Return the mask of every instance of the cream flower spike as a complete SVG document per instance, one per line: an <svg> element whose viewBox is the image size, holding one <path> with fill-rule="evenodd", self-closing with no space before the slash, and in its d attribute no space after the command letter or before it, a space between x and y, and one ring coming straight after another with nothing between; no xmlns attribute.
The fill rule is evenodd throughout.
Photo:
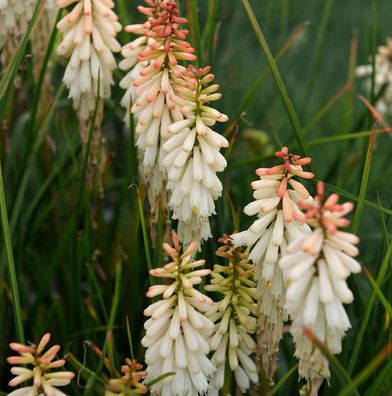
<svg viewBox="0 0 392 396"><path fill-rule="evenodd" d="M111 379L106 387L105 396L126 396L144 394L148 393L148 387L140 382L147 376L147 372L143 370L143 366L139 363L126 357L125 363L121 368L122 376L119 378Z"/></svg>
<svg viewBox="0 0 392 396"><path fill-rule="evenodd" d="M11 343L10 348L14 351L20 354L20 356L12 356L7 358L7 362L12 365L24 365L11 367L11 373L16 376L9 382L9 386L14 387L19 385L29 380L33 380L33 385L20 388L10 393L9 396L66 396L56 387L68 385L74 377L74 373L60 370L66 364L64 359L55 360L56 356L60 349L60 345L54 345L45 352L43 352L51 337L50 333L46 333L42 338L37 346L33 344L29 346L17 343ZM27 365L32 365L32 369L25 367Z"/></svg>
<svg viewBox="0 0 392 396"><path fill-rule="evenodd" d="M302 167L310 163L312 159L290 154L287 147L283 147L275 156L283 160L283 164L269 168L259 168L255 173L261 178L250 185L255 191L253 195L255 199L244 208L245 215L259 217L253 223L248 230L232 235L234 246L247 246L249 253L249 258L255 265L255 276L257 280L259 317L258 330L258 345L265 374L271 381L276 367L276 357L279 342L282 336L284 322L287 318L287 312L283 309L284 303L285 285L283 279L282 272L278 265L278 259L284 255L288 243L299 235L310 232L309 226L301 224L294 219L294 214L301 212L296 203L303 199L312 200L306 188L295 178L300 177L308 179L314 177L312 173L304 171Z"/></svg>
<svg viewBox="0 0 392 396"><path fill-rule="evenodd" d="M384 90L382 96L377 101L375 105L377 111L383 115L388 114L392 114L392 37L387 37L385 46L379 46L375 58L375 90L376 94L380 93L383 88ZM371 87L372 64L368 64L366 65L361 65L356 68L356 76L360 78L366 78L366 88L370 93Z"/></svg>
<svg viewBox="0 0 392 396"><path fill-rule="evenodd" d="M171 136L168 129L171 124L184 118L175 100L176 85L184 70L177 62L184 60L191 61L195 60L194 50L189 43L185 41L188 31L178 28L182 24L188 23L186 19L179 17L177 3L173 0L163 0L159 5L159 11L155 17L150 17L148 23L143 26L150 28L143 34L149 38L146 49L138 55L138 62L144 63L145 67L140 73L139 77L133 84L136 88L136 100L131 109L137 120L136 131L136 143L140 160L141 173L144 181L148 186L151 209L153 214L157 213L156 207L160 201L166 201L166 171L162 163L165 156L162 146L167 139Z"/></svg>
<svg viewBox="0 0 392 396"><path fill-rule="evenodd" d="M113 52L118 52L122 49L115 36L122 29L117 16L113 11L114 5L113 0L60 0L56 3L60 9L74 4L72 10L58 22L57 27L63 35L63 39L56 50L59 55L70 58L65 72L63 81L69 90L69 97L73 99L74 107L82 121L88 120L92 115L96 106L96 99L99 91L100 98L105 99L110 97L113 71L116 67L116 63Z"/></svg>
<svg viewBox="0 0 392 396"><path fill-rule="evenodd" d="M145 35L151 30L151 26L148 20L143 24L137 24L129 25L124 28L126 32L135 34L140 36L122 47L121 53L124 59L119 64L119 68L122 70L127 71L127 73L120 82L120 87L126 91L121 101L121 105L126 111L124 118L125 123L129 128L130 112L132 105L137 100L136 91L137 88L132 84L139 78L142 71L149 63L149 61L138 62L138 57L142 52L146 50L148 44L152 45L154 39ZM159 5L162 0L145 0L147 7L141 6L138 7L139 12L145 15L148 19L156 17L159 11ZM137 119L137 113L133 116Z"/></svg>
<svg viewBox="0 0 392 396"><path fill-rule="evenodd" d="M163 284L151 286L147 293L148 298L152 298L162 295L160 300L152 304L144 311L145 315L151 317L145 323L146 334L142 341L142 345L147 348L145 355L145 360L148 365L147 370L148 374L145 381L147 383L167 373L176 373L153 385L150 390L152 395L171 396L191 396L204 395L208 388L208 379L214 373L215 369L207 356L210 350L208 339L214 326L212 322L204 314L213 303L211 299L200 292L194 287L202 282L202 278L211 272L207 269L199 269L206 264L204 260L193 261L193 255L197 248L197 242L193 242L184 252L180 254L180 244L177 236L174 232L172 236L174 248L167 244L163 244L164 249L172 261L161 268L157 268L150 271L150 275L166 279Z"/></svg>
<svg viewBox="0 0 392 396"><path fill-rule="evenodd" d="M13 56L23 36L26 32L28 27L28 23L31 19L34 8L36 2L33 0L0 0L0 45L1 61L5 67L8 63L9 59Z"/></svg>
<svg viewBox="0 0 392 396"><path fill-rule="evenodd" d="M177 88L178 101L181 105L181 112L185 115L185 119L172 124L168 130L172 136L166 141L162 148L168 153L163 162L168 174L168 183L167 187L171 192L169 207L173 211L172 218L178 220L178 234L181 241L186 245L195 239L200 243L211 236L209 217L215 213L215 200L222 194L223 185L215 173L224 171L227 163L220 151L221 147L228 147L228 141L222 136L211 129L218 122L224 122L228 120L227 116L208 106L208 103L220 99L221 94L217 93L218 84L208 85L214 80L214 75L210 73L210 66L198 70L191 64L183 75L183 80Z"/></svg>
<svg viewBox="0 0 392 396"><path fill-rule="evenodd" d="M207 316L215 323L214 332L210 342L211 348L214 352L211 362L217 367L217 371L210 383L209 395L217 395L224 384L226 366L227 362L230 368L234 373L237 384L243 395L250 387L252 383L258 383L258 371L256 365L250 356L257 351L256 344L252 337L256 330L256 318L257 312L256 297L256 283L252 280L253 272L253 267L248 260L248 255L233 247L230 237L225 236L218 241L224 244L217 250L216 255L228 260L226 265L214 265L214 269L211 275L211 284L205 287L206 291L220 293L223 297L220 301L214 302L213 306L207 311Z"/></svg>
<svg viewBox="0 0 392 396"><path fill-rule="evenodd" d="M324 203L324 184L320 181L317 185L317 195L313 203L300 202L299 206L305 211L296 215L297 219L311 225L313 229L312 233L298 236L288 247L286 255L281 259L279 263L289 284L287 289L285 306L293 321L291 330L296 344L296 355L299 359L299 375L307 380L307 387L316 393L324 378L329 378L328 362L320 351L303 333L303 326L309 328L335 355L341 351L341 341L347 331L351 326L343 305L353 302L353 295L346 282L347 277L352 273L357 273L361 271L361 265L352 257L358 255L358 249L355 245L359 243L359 238L353 234L337 230L339 227L347 227L350 223L344 216L353 210L353 203L338 204L339 196L333 193Z"/></svg>

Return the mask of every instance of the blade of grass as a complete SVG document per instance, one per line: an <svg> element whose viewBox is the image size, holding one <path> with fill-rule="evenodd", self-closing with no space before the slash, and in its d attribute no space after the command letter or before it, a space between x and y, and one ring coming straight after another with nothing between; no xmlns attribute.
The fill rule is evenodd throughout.
<svg viewBox="0 0 392 396"><path fill-rule="evenodd" d="M317 74L319 70L320 64L326 36L327 28L331 17L334 0L328 0L324 2L324 7L322 13L321 20L317 34L315 48L315 55L313 59L310 75L308 87L306 91L306 96L307 98L311 95L312 89L316 80Z"/></svg>
<svg viewBox="0 0 392 396"><path fill-rule="evenodd" d="M272 396L276 394L279 390L291 376L298 368L298 364L296 364L296 365L286 372L284 376L280 379L278 383L274 386L269 394Z"/></svg>
<svg viewBox="0 0 392 396"><path fill-rule="evenodd" d="M392 317L392 308L387 299L374 279L371 274L365 266L363 270L369 281L374 291L390 317Z"/></svg>
<svg viewBox="0 0 392 396"><path fill-rule="evenodd" d="M392 360L390 360L384 367L379 374L369 387L364 394L364 396L372 396L385 395L390 387L389 385L392 383L392 375L391 377L392 369Z"/></svg>
<svg viewBox="0 0 392 396"><path fill-rule="evenodd" d="M46 73L48 66L54 47L58 30L57 30L56 26L62 15L62 9L60 9L57 14L57 16L51 32L49 40L48 45L44 58L40 71L38 81L34 93L30 115L30 120L29 125L27 131L27 139L24 158L21 168L21 175L23 175L31 152L31 148L34 143L34 132L36 132L36 124L38 112L38 108L40 103L41 97L41 93L44 81L46 77Z"/></svg>
<svg viewBox="0 0 392 396"><path fill-rule="evenodd" d="M148 239L148 234L144 215L143 206L143 202L140 195L140 192L136 185L135 185L137 189L137 197L139 213L142 230L144 244L145 254L147 262L148 269L149 271L153 268L151 258L150 247ZM155 282L154 278L150 275L150 284L154 286Z"/></svg>
<svg viewBox="0 0 392 396"><path fill-rule="evenodd" d="M376 298L376 293L374 289L369 298L362 321L359 329L357 335L354 345L350 360L348 367L348 373L351 375L355 367L361 346L371 315ZM392 252L392 243L390 243L387 251L382 263L378 274L376 280L378 286L380 286L384 279L388 269L391 256Z"/></svg>
<svg viewBox="0 0 392 396"><path fill-rule="evenodd" d="M350 45L350 49L348 71L348 82L354 81L356 76L355 75L357 55L358 45L358 32L353 32ZM351 113L353 105L353 90L350 88L347 93L347 94L343 103L342 122L342 133L348 133L350 130L350 125ZM341 155L340 155L344 160L339 168L338 177L338 186L344 185L344 180L346 179L348 167L348 148L349 146L347 141L345 141L340 151Z"/></svg>
<svg viewBox="0 0 392 396"><path fill-rule="evenodd" d="M390 343L385 346L369 364L353 379L352 383L346 385L338 395L339 396L345 396L350 394L354 387L356 387L365 381L380 365L386 358L388 356L392 353L392 343Z"/></svg>
<svg viewBox="0 0 392 396"><path fill-rule="evenodd" d="M212 66L215 39L217 20L217 14L219 6L219 0L208 0L208 12L204 30L202 36L202 42L203 48L206 53L206 64Z"/></svg>
<svg viewBox="0 0 392 396"><path fill-rule="evenodd" d="M365 163L359 192L357 205L355 210L351 228L351 232L355 234L358 229L362 215L367 189L368 182L369 180L370 170L372 162L374 149L376 140L376 135L373 130L371 135L370 135Z"/></svg>
<svg viewBox="0 0 392 396"><path fill-rule="evenodd" d="M328 112L338 101L344 95L350 90L355 80L350 80L352 81L347 82L344 86L323 105L321 109L317 111L314 115L306 124L303 129L304 133L305 134L311 130ZM310 142L307 143L310 145Z"/></svg>
<svg viewBox="0 0 392 396"><path fill-rule="evenodd" d="M258 41L265 54L280 94L284 104L295 134L296 139L300 148L305 156L312 157L311 153L304 137L303 131L293 105L289 97L285 86L270 50L266 40L258 23L252 8L248 0L241 0ZM314 165L314 161L311 162L310 167L315 175L318 176L318 172Z"/></svg>
<svg viewBox="0 0 392 396"><path fill-rule="evenodd" d="M7 259L7 266L12 294L12 304L14 315L15 324L18 342L24 344L25 341L23 325L22 312L20 301L18 283L16 272L12 247L10 228L9 224L5 192L1 161L0 163L0 207L3 235Z"/></svg>
<svg viewBox="0 0 392 396"><path fill-rule="evenodd" d="M269 74L270 69L269 66L266 66L259 75L256 81L252 83L252 84L240 102L234 114L231 118L231 122L229 126L225 129L224 135L226 136L234 129L246 108L251 102L258 91L263 82L265 81ZM283 45L278 51L275 56L275 62L278 63L281 59L287 52L290 48L301 36L304 32L309 23L305 22L301 24L292 32Z"/></svg>
<svg viewBox="0 0 392 396"><path fill-rule="evenodd" d="M132 360L135 360L135 358L133 346L132 336L130 327L129 320L128 316L127 315L126 320L127 334L129 347L130 349L130 356Z"/></svg>
<svg viewBox="0 0 392 396"><path fill-rule="evenodd" d="M115 265L115 285L112 300L110 312L109 319L107 326L107 336L105 339L104 345L102 349L102 354L100 358L99 363L95 371L88 381L86 387L85 396L90 396L94 394L95 390L95 383L98 378L101 371L103 367L105 360L107 354L109 349L110 336L108 336L112 333L114 326L115 318L117 314L117 310L120 299L121 288L122 272L122 262L116 258Z"/></svg>
<svg viewBox="0 0 392 396"><path fill-rule="evenodd" d="M354 132L349 134L340 134L331 136L327 136L320 138L308 141L308 146L315 146L327 143L329 143L348 140L357 139L368 137L373 134L377 135L379 134L392 133L392 128L385 128L369 131Z"/></svg>

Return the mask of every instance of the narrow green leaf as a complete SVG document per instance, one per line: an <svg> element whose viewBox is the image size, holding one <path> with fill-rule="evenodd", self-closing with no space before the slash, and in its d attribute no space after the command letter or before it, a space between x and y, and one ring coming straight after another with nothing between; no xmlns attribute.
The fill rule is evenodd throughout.
<svg viewBox="0 0 392 396"><path fill-rule="evenodd" d="M234 114L231 118L231 123L226 129L224 133L225 136L236 127L241 116L247 107L251 102L259 90L261 86L268 76L270 71L269 66L266 66L261 72L256 80L252 83L239 103ZM292 32L283 45L278 51L275 56L275 62L278 63L281 59L287 52L294 43L301 37L309 23L307 22L301 24Z"/></svg>
<svg viewBox="0 0 392 396"><path fill-rule="evenodd" d="M353 219L351 228L351 232L355 234L358 229L362 215L364 204L370 172L373 156L374 149L376 140L376 136L373 130L373 132L370 136L366 158L360 188L357 205L355 211Z"/></svg>
<svg viewBox="0 0 392 396"><path fill-rule="evenodd" d="M372 396L385 395L388 389L391 389L390 385L392 382L392 360L390 360L384 367L376 378L366 391L363 396Z"/></svg>
<svg viewBox="0 0 392 396"><path fill-rule="evenodd" d="M388 356L392 353L392 343L390 343L384 347L382 351L380 351L376 357L362 370L360 374L353 379L352 383L347 384L337 396L347 396L353 391L354 387L356 387L363 383L380 365L385 359Z"/></svg>
<svg viewBox="0 0 392 396"><path fill-rule="evenodd" d="M279 72L266 40L258 23L252 8L248 0L241 0L251 24L255 32L256 37L267 58L269 65L277 86L292 125L299 146L305 155L311 158L312 156L304 137L303 131L293 105L289 97L285 86ZM318 173L314 165L314 160L310 165L313 172L317 177Z"/></svg>
<svg viewBox="0 0 392 396"><path fill-rule="evenodd" d="M297 364L294 366L285 373L285 374L273 388L270 393L271 396L276 394L279 390L291 376L298 368L298 364Z"/></svg>
<svg viewBox="0 0 392 396"><path fill-rule="evenodd" d="M25 342L22 314L22 310L20 300L18 283L15 266L12 246L10 229L8 217L6 200L1 161L0 164L0 208L2 228L7 260L7 266L13 299L12 304L17 335L18 342L24 344Z"/></svg>
<svg viewBox="0 0 392 396"><path fill-rule="evenodd" d="M369 298L362 321L360 327L358 331L353 350L351 356L348 368L348 372L350 375L353 371L357 362L358 357L359 353L366 330L370 320L371 315L376 298L376 293L374 289ZM389 268L392 251L392 244L391 242L382 263L378 274L376 279L377 285L381 285Z"/></svg>
<svg viewBox="0 0 392 396"><path fill-rule="evenodd" d="M374 291L387 312L392 319L392 308L390 304L377 283L374 279L369 271L364 266L363 270L369 281Z"/></svg>

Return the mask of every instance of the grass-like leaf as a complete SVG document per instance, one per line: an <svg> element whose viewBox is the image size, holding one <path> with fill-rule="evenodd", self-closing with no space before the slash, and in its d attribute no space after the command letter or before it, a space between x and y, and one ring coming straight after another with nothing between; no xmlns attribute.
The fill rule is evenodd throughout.
<svg viewBox="0 0 392 396"><path fill-rule="evenodd" d="M376 291L373 289L368 301L357 335L351 356L350 362L348 366L348 372L351 374L353 371L357 362L358 355L360 350L365 333L368 326L376 298ZM392 243L390 243L384 258L377 276L376 280L378 287L383 282L386 274L388 270L390 264L390 260L392 253Z"/></svg>
<svg viewBox="0 0 392 396"><path fill-rule="evenodd" d="M304 137L304 134L297 115L284 83L282 79L273 57L263 33L258 23L252 8L248 0L241 0L258 41L266 56L273 76L284 104L294 131L299 146L304 154L309 157L312 157L311 153ZM315 174L315 175L319 175L314 165L314 161L311 162L310 167Z"/></svg>

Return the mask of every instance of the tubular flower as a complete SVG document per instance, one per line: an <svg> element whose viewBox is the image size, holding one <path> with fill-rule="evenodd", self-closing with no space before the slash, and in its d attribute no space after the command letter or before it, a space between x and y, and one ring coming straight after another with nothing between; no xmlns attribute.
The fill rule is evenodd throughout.
<svg viewBox="0 0 392 396"><path fill-rule="evenodd" d="M57 4L60 9L75 3L71 11L57 23L57 28L63 35L63 39L56 50L58 54L70 59L65 72L63 80L69 91L69 97L73 99L74 107L82 121L88 120L94 113L97 95L103 99L110 97L113 70L117 67L113 52L119 52L121 48L115 37L121 28L117 15L113 12L114 4L113 0L59 0Z"/></svg>
<svg viewBox="0 0 392 396"><path fill-rule="evenodd" d="M159 6L159 11L155 17L150 17L148 23L143 26L149 30L143 33L148 39L147 46L138 56L138 61L145 65L138 78L133 84L137 88L135 92L137 98L130 111L136 115L137 123L135 131L137 136L136 143L143 170L142 175L149 187L149 198L153 213L156 213L156 205L160 198L166 199L165 181L166 177L163 165L164 153L162 146L170 135L168 128L172 123L182 120L183 117L175 100L176 87L185 68L177 63L182 60L195 61L194 49L184 40L188 34L188 30L181 30L178 25L188 23L185 18L179 17L177 5L174 0L163 0Z"/></svg>
<svg viewBox="0 0 392 396"><path fill-rule="evenodd" d="M376 109L383 115L392 113L392 42L392 38L388 37L385 46L379 46L375 58L375 91L377 95L384 89L382 96L377 101L375 105ZM356 69L356 76L362 78L367 78L366 83L366 88L369 92L371 88L372 64L358 66Z"/></svg>
<svg viewBox="0 0 392 396"><path fill-rule="evenodd" d="M4 66L8 64L9 58L13 56L20 42L28 27L28 23L31 19L35 3L35 0L0 0L0 43L1 59Z"/></svg>
<svg viewBox="0 0 392 396"><path fill-rule="evenodd" d="M223 245L217 250L216 255L224 258L228 261L227 265L214 265L214 270L211 275L212 277L211 284L205 287L207 291L221 293L224 297L219 301L214 303L207 312L207 316L215 323L214 332L210 342L211 348L214 352L211 361L218 369L210 384L211 388L209 394L218 394L218 390L222 388L224 383L226 363L234 373L236 382L242 393L249 389L251 383L258 383L258 373L257 368L250 355L256 351L256 344L251 335L256 331L256 284L252 279L253 267L248 260L248 254L241 253L239 249L233 248L230 237L225 236L219 240Z"/></svg>
<svg viewBox="0 0 392 396"><path fill-rule="evenodd" d="M255 200L247 205L243 211L249 216L257 215L257 219L253 223L248 230L232 235L234 246L247 246L250 253L249 258L255 265L255 275L257 280L259 317L259 335L258 342L264 371L268 378L272 379L276 366L276 356L279 341L282 336L284 322L287 318L287 313L284 309L284 302L285 286L281 270L277 264L280 257L284 256L287 244L298 236L310 231L309 227L294 220L294 213L300 213L297 203L302 199L311 200L309 193L296 177L309 179L313 177L312 173L303 171L302 167L310 163L311 159L298 156L289 153L287 147L284 147L275 155L283 160L284 164L268 168L262 168L255 170L260 179L250 184L254 190L253 196Z"/></svg>
<svg viewBox="0 0 392 396"><path fill-rule="evenodd" d="M55 387L68 385L74 377L74 373L65 371L55 371L55 369L61 369L65 364L65 359L54 360L60 349L60 345L55 345L50 348L44 353L43 352L51 337L50 333L46 333L41 339L38 346L34 345L27 346L17 343L11 343L10 348L20 354L20 356L12 356L7 358L8 363L13 365L18 364L24 366L16 366L11 368L11 373L16 376L9 382L9 386L14 387L19 385L31 379L33 380L33 385L21 388L9 393L9 396L37 396L41 395L52 396L64 396L66 395ZM32 369L25 367L27 365L33 365Z"/></svg>
<svg viewBox="0 0 392 396"><path fill-rule="evenodd" d="M146 394L148 391L148 387L140 382L140 381L146 377L147 373L146 371L143 371L143 366L137 362L127 358L125 360L125 364L121 367L122 377L115 379L111 379L106 387L105 396L129 396L141 394Z"/></svg>
<svg viewBox="0 0 392 396"><path fill-rule="evenodd" d="M138 35L139 37L127 44L122 48L121 53L124 59L119 64L119 68L122 70L127 71L127 73L120 82L120 87L126 91L121 101L121 105L125 108L126 112L124 119L125 123L129 128L129 118L132 105L136 100L136 87L132 84L140 78L140 74L149 63L149 61L138 62L138 56L147 49L148 45L153 45L154 39L145 35L151 30L151 25L148 19L147 21L143 24L137 24L129 25L124 28L126 32ZM138 7L139 12L143 14L149 19L156 17L159 11L159 5L162 0L145 0L148 6L147 7L141 6Z"/></svg>
<svg viewBox="0 0 392 396"><path fill-rule="evenodd" d="M179 241L177 235L173 233L173 247L164 242L164 249L172 261L161 268L154 269L149 272L152 276L170 279L171 283L151 286L146 295L151 298L162 295L162 299L152 304L144 311L145 315L151 317L145 323L146 334L142 341L143 346L147 347L145 358L148 374L146 378L147 383L167 373L175 374L151 386L151 395L174 396L181 396L185 395L194 396L205 393L208 388L208 378L216 371L207 356L210 350L207 340L210 335L214 325L204 314L212 304L212 300L195 289L194 285L202 283L202 277L209 274L210 270L199 268L206 264L204 260L193 261L192 257L197 247L197 242L192 242L181 255Z"/></svg>
<svg viewBox="0 0 392 396"><path fill-rule="evenodd" d="M184 80L176 87L178 96L177 100L181 107L181 112L185 115L185 119L174 123L167 129L171 135L164 144L163 148L167 154L163 162L167 170L168 180L167 188L171 191L169 206L173 213L172 217L179 220L178 228L179 238L184 244L188 244L193 240L202 241L211 237L209 217L216 212L214 202L222 193L222 184L216 173L224 170L227 164L225 159L219 151L223 147L228 147L228 141L222 136L211 129L217 121L224 122L228 120L227 116L208 106L207 104L220 98L222 94L216 93L219 84L208 85L214 80L214 75L210 73L210 67L198 69L191 65L183 74Z"/></svg>
<svg viewBox="0 0 392 396"><path fill-rule="evenodd" d="M324 186L321 182L317 184L318 194L313 203L303 202L298 203L305 213L295 215L298 219L311 225L313 229L312 233L298 236L288 247L286 256L282 258L279 263L289 284L287 289L285 306L293 321L291 330L296 344L296 355L299 359L299 370L300 376L305 378L315 392L323 379L329 377L328 363L320 351L303 333L302 326L308 327L335 355L341 351L341 341L345 333L351 326L343 305L353 301L353 295L346 282L347 277L352 273L361 272L360 264L352 257L358 255L358 250L355 245L359 243L358 237L350 233L339 231L338 228L348 226L350 222L343 217L353 209L352 203L338 204L339 196L333 193L324 203Z"/></svg>

